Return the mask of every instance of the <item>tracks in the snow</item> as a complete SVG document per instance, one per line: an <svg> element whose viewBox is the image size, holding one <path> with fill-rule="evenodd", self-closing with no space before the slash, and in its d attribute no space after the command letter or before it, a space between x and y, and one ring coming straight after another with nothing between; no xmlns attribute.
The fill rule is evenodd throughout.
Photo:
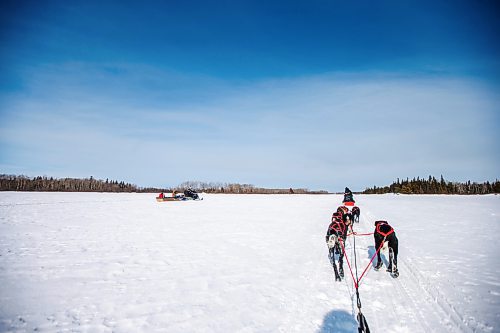
<svg viewBox="0 0 500 333"><path fill-rule="evenodd" d="M441 323L451 332L475 332L472 328L467 325L465 318L451 303L444 294L427 279L411 262L411 257L400 262L400 267L402 266L407 275L407 279L405 279L405 284L401 281L396 281L395 285L406 293L409 297L417 305L417 309L420 313L423 306L430 307L440 318ZM410 290L414 291L412 294Z"/></svg>
<svg viewBox="0 0 500 333"><path fill-rule="evenodd" d="M380 289L385 289L385 297L390 300L393 316L398 318L401 325L413 321L410 327L420 326L423 332L462 332L467 333L475 331L467 324L464 316L460 314L442 292L427 279L413 263L412 258L398 257L398 266L400 273L399 278L392 279L388 276L390 282L390 286L381 286ZM371 224L375 219L368 210L362 216L362 221L366 223ZM400 244L400 248L404 246L404 240ZM409 318L400 318L405 315Z"/></svg>

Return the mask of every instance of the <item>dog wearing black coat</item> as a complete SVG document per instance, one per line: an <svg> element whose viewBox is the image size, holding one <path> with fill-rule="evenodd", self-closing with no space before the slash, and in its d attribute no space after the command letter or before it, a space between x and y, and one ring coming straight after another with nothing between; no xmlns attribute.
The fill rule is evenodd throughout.
<svg viewBox="0 0 500 333"><path fill-rule="evenodd" d="M398 245L398 239L394 230L386 221L379 220L375 222L375 230L374 235L375 245L375 249L378 250L377 255L377 263L374 269L379 270L382 266L381 253L382 247L385 242L388 242L389 252L389 264L386 271L390 272L393 277L400 276L397 267Z"/></svg>
<svg viewBox="0 0 500 333"><path fill-rule="evenodd" d="M332 265L334 269L335 277L336 281L340 281L344 277L343 264L343 260L344 254L341 248L340 242L344 242L346 238L347 232L347 227L343 221L341 215L335 212L332 217L332 221L329 226L326 235L326 241L329 251L329 258ZM339 255L339 265L338 270L335 261L335 255L337 252Z"/></svg>
<svg viewBox="0 0 500 333"><path fill-rule="evenodd" d="M360 208L356 206L354 206L351 210L351 211L353 218L353 222L359 223L360 213Z"/></svg>

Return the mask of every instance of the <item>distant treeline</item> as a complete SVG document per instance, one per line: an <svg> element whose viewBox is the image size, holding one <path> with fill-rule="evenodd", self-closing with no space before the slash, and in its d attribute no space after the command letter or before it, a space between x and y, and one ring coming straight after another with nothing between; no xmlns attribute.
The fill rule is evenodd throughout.
<svg viewBox="0 0 500 333"><path fill-rule="evenodd" d="M29 191L52 192L122 192L155 193L164 192L168 193L176 190L181 192L188 188L192 188L199 192L212 193L245 194L327 194L327 191L310 191L307 189L275 189L259 188L252 185L246 184L209 183L196 181L187 181L173 188L139 187L133 184L108 179L104 180L99 180L92 177L83 179L75 178L56 178L44 176L32 177L0 174L0 191Z"/></svg>
<svg viewBox="0 0 500 333"><path fill-rule="evenodd" d="M442 175L439 181L434 176L429 176L428 179L413 178L412 180L407 179L402 181L398 178L397 181L388 186L382 187L377 187L369 188L362 192L364 194L381 194L390 193L413 194L483 194L500 193L500 181L479 183L468 181L465 183L453 182L445 181Z"/></svg>
<svg viewBox="0 0 500 333"><path fill-rule="evenodd" d="M178 187L174 188L179 191L188 188L192 188L199 192L212 193L246 194L328 194L328 191L321 190L317 191L313 191L303 188L273 189L256 187L253 185L248 184L226 183L219 183L209 182L211 183L196 181L188 181L181 184Z"/></svg>
<svg viewBox="0 0 500 333"><path fill-rule="evenodd" d="M73 178L57 178L41 176L31 178L26 176L7 175L3 174L0 177L0 191L30 191L53 192L135 192L152 193L156 192L167 191L167 189L157 188L140 188L135 185L121 181L111 180L97 180L92 177L83 179Z"/></svg>

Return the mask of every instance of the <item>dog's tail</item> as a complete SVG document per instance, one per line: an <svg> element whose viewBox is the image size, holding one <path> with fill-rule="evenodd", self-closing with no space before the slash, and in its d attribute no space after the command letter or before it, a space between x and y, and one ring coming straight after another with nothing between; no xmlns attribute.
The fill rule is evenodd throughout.
<svg viewBox="0 0 500 333"><path fill-rule="evenodd" d="M330 235L329 239L327 243L329 249L334 248L336 243L337 243L338 239L338 236L336 235Z"/></svg>

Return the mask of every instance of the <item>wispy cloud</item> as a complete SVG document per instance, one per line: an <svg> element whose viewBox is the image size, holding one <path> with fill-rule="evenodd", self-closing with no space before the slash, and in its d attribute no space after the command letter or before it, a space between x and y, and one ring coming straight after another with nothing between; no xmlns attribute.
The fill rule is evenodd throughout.
<svg viewBox="0 0 500 333"><path fill-rule="evenodd" d="M398 177L438 174L450 175L459 179L474 177L478 180L493 179L499 172L498 95L485 84L466 78L431 75L372 73L334 73L308 77L253 81L225 81L197 75L188 75L148 66L124 64L95 65L86 63L69 63L63 66L49 66L29 76L26 93L0 96L0 162L4 172L105 177L122 178L141 185L175 185L185 180L232 181L267 186L341 189L346 184L358 189L374 184L385 184Z"/></svg>

